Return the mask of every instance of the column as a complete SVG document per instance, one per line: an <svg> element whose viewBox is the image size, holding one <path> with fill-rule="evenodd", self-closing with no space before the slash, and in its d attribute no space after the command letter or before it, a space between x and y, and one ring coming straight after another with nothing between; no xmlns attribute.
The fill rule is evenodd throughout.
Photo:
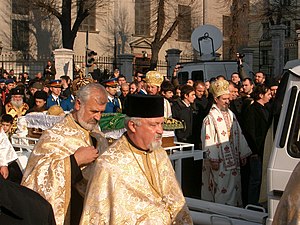
<svg viewBox="0 0 300 225"><path fill-rule="evenodd" d="M73 61L74 51L70 49L61 48L63 49L58 49L54 50L54 56L55 62L56 74L55 79L59 79L60 77L61 76L66 75L70 77L73 81Z"/></svg>
<svg viewBox="0 0 300 225"><path fill-rule="evenodd" d="M133 61L134 55L130 54L120 54L122 55L118 55L118 59L120 74L123 74L126 78L127 82L131 82L133 78Z"/></svg>
<svg viewBox="0 0 300 225"><path fill-rule="evenodd" d="M284 52L285 34L286 26L284 25L274 25L272 26L271 26L272 46L272 54L274 58L273 63L273 74L270 76L278 76L282 73L284 66Z"/></svg>
<svg viewBox="0 0 300 225"><path fill-rule="evenodd" d="M166 55L167 65L167 76L169 77L171 76L175 66L179 63L180 59L180 55L182 51L178 49L168 49L167 51L166 49L167 57Z"/></svg>

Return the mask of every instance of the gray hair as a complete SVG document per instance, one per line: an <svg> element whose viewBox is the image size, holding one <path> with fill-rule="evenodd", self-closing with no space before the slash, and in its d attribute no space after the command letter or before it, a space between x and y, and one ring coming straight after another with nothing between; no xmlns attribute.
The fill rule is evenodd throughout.
<svg viewBox="0 0 300 225"><path fill-rule="evenodd" d="M103 104L107 103L108 95L105 89L101 84L97 83L90 83L80 88L77 93L76 98L82 101L82 103L86 103L89 99L91 96L95 96L97 98L97 102L101 103L99 104Z"/></svg>
<svg viewBox="0 0 300 225"><path fill-rule="evenodd" d="M128 131L128 122L131 121L137 125L137 126L141 126L141 119L143 118L137 117L132 117L126 116L124 120L125 127Z"/></svg>

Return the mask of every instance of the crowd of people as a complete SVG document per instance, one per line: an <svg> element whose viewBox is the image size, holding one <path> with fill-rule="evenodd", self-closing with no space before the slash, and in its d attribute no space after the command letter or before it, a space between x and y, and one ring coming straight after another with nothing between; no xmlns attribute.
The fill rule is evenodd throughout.
<svg viewBox="0 0 300 225"><path fill-rule="evenodd" d="M43 74L38 72L31 81L28 76L18 81L12 77L4 77L0 80L1 106L1 132L9 138L16 132L18 118L32 112L44 112L54 106L60 106L67 113L63 120L43 132L29 159L21 184L38 193L52 205L56 224L131 224L139 222L143 224L169 224L177 222L181 224L193 224L181 190L176 181L175 175L166 153L161 146L163 118L173 118L183 122L184 129L175 130L175 137L177 141L195 144L195 149L203 149L206 153L206 158L201 163L190 167L197 176L190 179L198 179L192 190L186 190L187 195L201 192L199 197L204 200L241 207L250 203L257 205L265 201L261 188L263 170L268 156L264 154L264 143L273 118L276 92L279 82L267 78L263 72L257 72L253 80L249 77L241 79L239 73L233 73L229 81L222 75L207 81L197 81L189 80L184 84L179 84L177 74L180 65L175 66L172 76L168 78L157 71L150 71L145 74L136 71L131 82L127 80L117 69L109 79L101 80L79 76L73 81L65 75L55 80L55 68L49 62ZM98 126L102 113L122 113L126 115L125 124L126 132L110 146ZM9 175L9 164L16 159L14 157L1 165L1 175L5 180Z"/></svg>

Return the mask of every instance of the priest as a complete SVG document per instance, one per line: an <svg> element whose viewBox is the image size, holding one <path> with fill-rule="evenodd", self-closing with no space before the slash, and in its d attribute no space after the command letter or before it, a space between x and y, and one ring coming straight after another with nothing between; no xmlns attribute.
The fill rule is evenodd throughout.
<svg viewBox="0 0 300 225"><path fill-rule="evenodd" d="M54 210L54 214L57 225L75 225L79 223L83 204L83 199L87 182L89 178L89 169L91 164L99 155L102 150L106 148L106 139L102 137L98 124L107 102L107 94L103 86L96 83L92 83L85 86L81 87L77 93L74 110L61 121L49 129L44 131L30 156L27 166L24 173L22 184L23 185L37 192L50 202Z"/></svg>
<svg viewBox="0 0 300 225"><path fill-rule="evenodd" d="M85 202L80 224L83 225L94 225L108 224L112 225L127 224L193 224L181 190L176 180L174 171L165 150L161 146L162 142L164 106L164 102L163 97L159 96L143 95L129 95L125 104L127 109L126 113L125 124L127 131L124 135L107 149L95 162L94 170L87 189Z"/></svg>

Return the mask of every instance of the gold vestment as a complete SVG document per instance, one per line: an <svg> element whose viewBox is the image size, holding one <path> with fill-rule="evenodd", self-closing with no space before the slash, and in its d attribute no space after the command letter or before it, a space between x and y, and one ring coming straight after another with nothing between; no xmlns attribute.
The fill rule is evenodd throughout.
<svg viewBox="0 0 300 225"><path fill-rule="evenodd" d="M60 122L56 124L49 130L45 130L34 148L29 160L23 176L22 185L23 185L37 192L50 202L52 206L57 225L66 225L70 224L69 219L71 188L71 168L70 155L74 154L79 147L85 147L92 146L92 141L89 132L76 123L71 114L69 114ZM87 182L89 175L89 168L92 166L88 166L83 170L81 167L84 179L78 184L76 184L79 192L84 195Z"/></svg>
<svg viewBox="0 0 300 225"><path fill-rule="evenodd" d="M181 190L175 177L175 174L169 159L164 149L160 148L150 152L139 150L129 143L124 135L112 145L96 160L86 194L85 202L80 225L97 225L146 224L157 224L161 225L174 224L193 224Z"/></svg>

